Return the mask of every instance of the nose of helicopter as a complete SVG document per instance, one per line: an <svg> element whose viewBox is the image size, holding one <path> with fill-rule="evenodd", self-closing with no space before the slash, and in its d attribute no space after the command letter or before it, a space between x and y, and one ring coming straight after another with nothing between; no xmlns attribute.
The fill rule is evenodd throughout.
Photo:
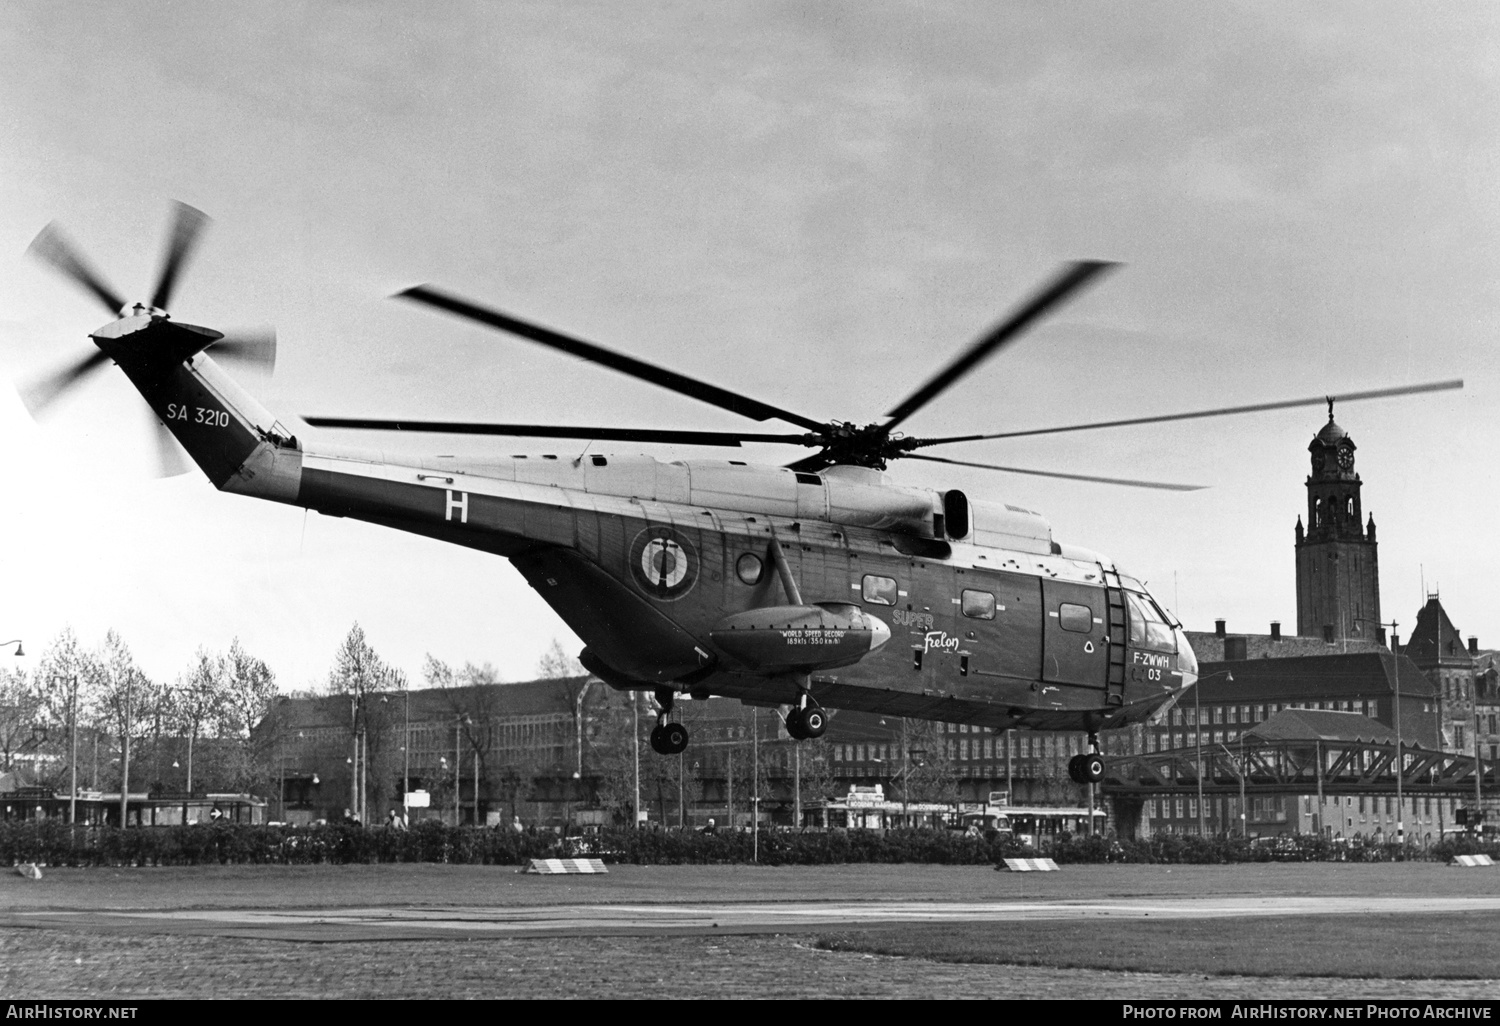
<svg viewBox="0 0 1500 1026"><path fill-rule="evenodd" d="M871 631L869 650L875 651L885 644L891 637L890 628L879 618L866 614Z"/></svg>
<svg viewBox="0 0 1500 1026"><path fill-rule="evenodd" d="M1177 668L1181 678L1181 688L1185 689L1197 682L1199 665L1195 654L1183 628L1179 626L1174 629L1178 651L1177 660Z"/></svg>

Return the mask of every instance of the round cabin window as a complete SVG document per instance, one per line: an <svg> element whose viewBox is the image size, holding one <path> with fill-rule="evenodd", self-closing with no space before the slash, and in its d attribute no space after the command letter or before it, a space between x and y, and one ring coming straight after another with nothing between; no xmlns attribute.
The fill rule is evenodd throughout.
<svg viewBox="0 0 1500 1026"><path fill-rule="evenodd" d="M753 585L760 582L764 573L764 564L760 557L750 553L744 553L736 560L736 573L740 580L747 585Z"/></svg>

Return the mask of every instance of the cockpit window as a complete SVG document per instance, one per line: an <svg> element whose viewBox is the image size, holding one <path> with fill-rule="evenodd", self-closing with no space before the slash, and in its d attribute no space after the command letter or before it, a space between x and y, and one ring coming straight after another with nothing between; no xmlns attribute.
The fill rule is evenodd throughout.
<svg viewBox="0 0 1500 1026"><path fill-rule="evenodd" d="M1175 651L1175 641L1172 630L1149 597L1139 594L1126 592L1130 614L1130 642L1132 647L1165 652Z"/></svg>

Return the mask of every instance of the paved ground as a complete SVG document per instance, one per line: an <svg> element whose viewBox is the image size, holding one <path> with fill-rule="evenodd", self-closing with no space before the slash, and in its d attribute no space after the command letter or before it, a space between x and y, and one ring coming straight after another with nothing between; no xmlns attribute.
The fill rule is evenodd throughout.
<svg viewBox="0 0 1500 1026"><path fill-rule="evenodd" d="M1038 919L1337 914L1351 917L1350 944L1359 944L1359 915L1500 909L1500 877L1412 864L1394 867L1076 867L1057 874L1017 876L974 867L877 866L770 869L758 867L617 867L608 878L527 878L501 867L204 867L163 870L59 870L36 882L10 876L0 882L0 998L290 997L429 998L675 997L680 998L954 997L1160 999L1500 998L1498 980L1421 981L1173 975L964 965L816 950L809 945L814 930L898 922L1019 922Z"/></svg>

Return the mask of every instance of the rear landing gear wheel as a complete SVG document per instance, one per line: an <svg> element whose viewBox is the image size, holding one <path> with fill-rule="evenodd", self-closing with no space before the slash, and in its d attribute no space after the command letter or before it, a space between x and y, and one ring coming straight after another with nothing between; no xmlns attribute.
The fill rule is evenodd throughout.
<svg viewBox="0 0 1500 1026"><path fill-rule="evenodd" d="M651 730L650 741L653 750L662 755L670 755L679 754L685 750L689 742L689 733L683 725L676 723L658 724Z"/></svg>
<svg viewBox="0 0 1500 1026"><path fill-rule="evenodd" d="M1075 755L1068 761L1068 773L1069 777L1073 782L1081 784L1086 783L1080 764L1084 757L1081 755Z"/></svg>
<svg viewBox="0 0 1500 1026"><path fill-rule="evenodd" d="M1078 756L1082 783L1097 784L1103 781L1106 767L1104 759L1098 753Z"/></svg>

